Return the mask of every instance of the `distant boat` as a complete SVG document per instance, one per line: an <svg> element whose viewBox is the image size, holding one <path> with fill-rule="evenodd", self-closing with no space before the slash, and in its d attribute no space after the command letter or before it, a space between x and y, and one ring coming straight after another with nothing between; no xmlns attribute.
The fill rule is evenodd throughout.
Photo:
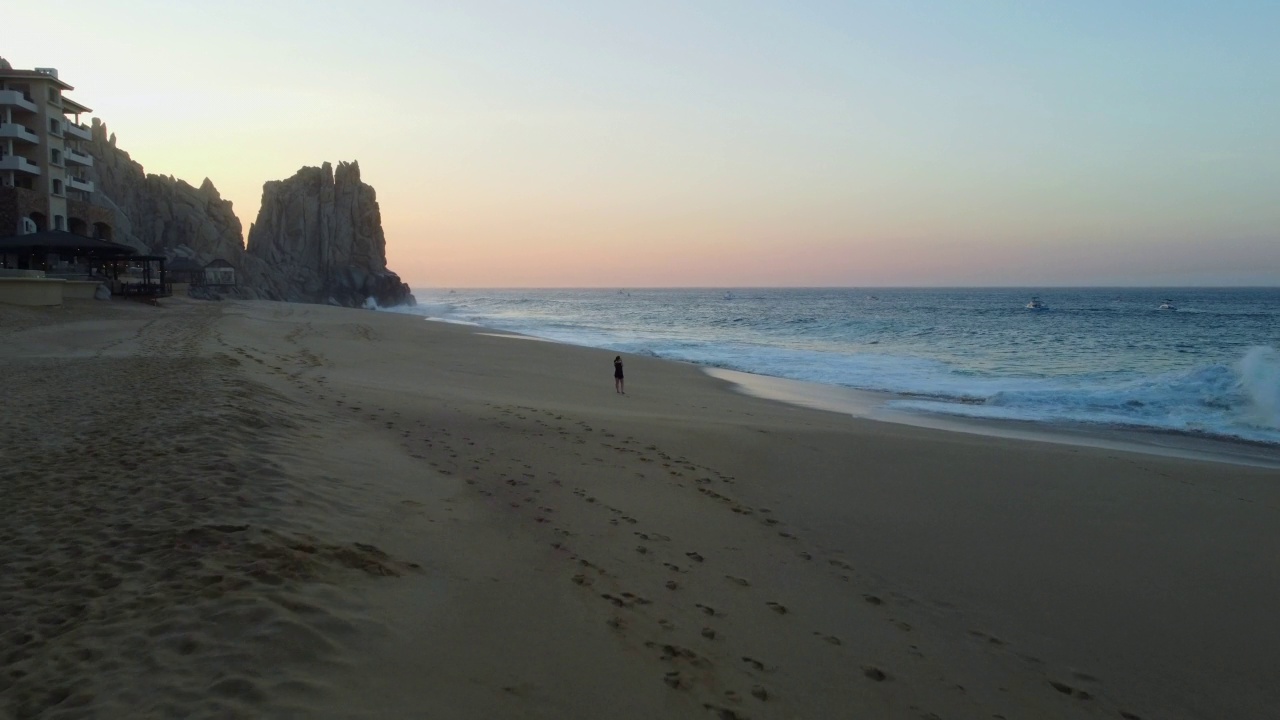
<svg viewBox="0 0 1280 720"><path fill-rule="evenodd" d="M1158 308L1160 310L1176 311L1177 309L1171 300L1165 299L1162 303Z"/></svg>
<svg viewBox="0 0 1280 720"><path fill-rule="evenodd" d="M1032 310L1045 310L1049 309L1047 305L1041 301L1038 297L1034 297L1026 304L1025 308Z"/></svg>
<svg viewBox="0 0 1280 720"><path fill-rule="evenodd" d="M727 300L733 300L734 298L734 294L730 291L726 291L724 295L724 299Z"/></svg>

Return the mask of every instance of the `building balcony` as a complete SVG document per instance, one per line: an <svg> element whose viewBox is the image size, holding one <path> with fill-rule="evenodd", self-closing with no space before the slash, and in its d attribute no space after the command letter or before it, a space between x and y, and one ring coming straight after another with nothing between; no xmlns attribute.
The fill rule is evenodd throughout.
<svg viewBox="0 0 1280 720"><path fill-rule="evenodd" d="M91 130L85 125L73 123L68 121L64 125L65 131L68 136L88 141L92 139Z"/></svg>
<svg viewBox="0 0 1280 720"><path fill-rule="evenodd" d="M0 138L14 138L34 144L39 144L40 140L39 136L28 127L17 123L0 123Z"/></svg>
<svg viewBox="0 0 1280 720"><path fill-rule="evenodd" d="M0 158L0 171L16 171L28 173L34 175L41 175L41 167L21 156L15 155L7 155Z"/></svg>
<svg viewBox="0 0 1280 720"><path fill-rule="evenodd" d="M84 178L79 178L68 175L66 179L66 188L72 190L77 190L88 193L94 193L94 183Z"/></svg>
<svg viewBox="0 0 1280 720"><path fill-rule="evenodd" d="M64 158L67 164L75 164L87 167L93 167L94 162L94 158L88 154L82 153L72 148L68 147L63 152Z"/></svg>
<svg viewBox="0 0 1280 720"><path fill-rule="evenodd" d="M0 90L0 106L13 106L21 108L30 112L38 112L38 108L31 98L25 95L21 91L15 90Z"/></svg>

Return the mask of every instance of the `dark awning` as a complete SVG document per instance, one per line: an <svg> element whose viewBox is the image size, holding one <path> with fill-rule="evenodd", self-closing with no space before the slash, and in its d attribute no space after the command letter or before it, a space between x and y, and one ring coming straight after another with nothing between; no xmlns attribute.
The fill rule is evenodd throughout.
<svg viewBox="0 0 1280 720"><path fill-rule="evenodd" d="M180 272L203 272L203 267L196 261L190 258L180 256L172 260L168 264L169 271Z"/></svg>
<svg viewBox="0 0 1280 720"><path fill-rule="evenodd" d="M136 254L136 250L128 246L99 239L84 237L65 231L52 230L22 235L0 237L0 253L9 252L50 252L105 256L131 256Z"/></svg>

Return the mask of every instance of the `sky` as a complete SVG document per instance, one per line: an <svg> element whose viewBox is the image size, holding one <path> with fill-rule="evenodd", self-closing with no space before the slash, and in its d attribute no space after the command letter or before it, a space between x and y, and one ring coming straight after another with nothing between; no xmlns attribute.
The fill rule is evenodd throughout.
<svg viewBox="0 0 1280 720"><path fill-rule="evenodd" d="M5 4L0 51L16 68L55 67L147 172L214 182L248 229L259 208L262 184L324 161L357 160L380 201L389 265L414 287L1280 285L1280 3L1176 0L773 2L738 0L619 2L246 1L44 0Z"/></svg>

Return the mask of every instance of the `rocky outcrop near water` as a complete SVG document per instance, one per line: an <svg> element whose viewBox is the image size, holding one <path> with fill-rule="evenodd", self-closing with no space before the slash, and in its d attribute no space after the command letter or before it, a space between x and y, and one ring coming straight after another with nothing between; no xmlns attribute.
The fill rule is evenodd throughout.
<svg viewBox="0 0 1280 720"><path fill-rule="evenodd" d="M248 251L239 218L207 177L198 188L173 177L146 173L143 167L117 146L116 138L100 120L93 119L92 141L84 149L96 159L88 174L97 187L91 202L114 211L113 240L147 253L191 258L203 266L216 259L226 260L237 270L238 286L200 289L201 297L259 298L360 307L414 304L408 287L386 265L385 242L375 190L361 181L358 163L339 163L336 173L328 162L321 167L304 167L288 180L265 182L262 207L248 237Z"/></svg>
<svg viewBox="0 0 1280 720"><path fill-rule="evenodd" d="M325 303L349 306L367 306L371 300L381 307L414 303L409 287L386 266L385 241L375 190L361 180L358 162L340 162L335 170L328 161L320 167L304 167L289 179L264 184L262 205L248 235L246 269L254 285L268 298L300 302Z"/></svg>
<svg viewBox="0 0 1280 720"><path fill-rule="evenodd" d="M94 118L92 129L92 138L86 150L96 160L88 172L96 187L93 204L107 207L116 213L113 240L149 253L189 257L203 264L221 258L239 267L244 250L242 227L229 201L223 199L211 181L207 177L198 188L174 177L145 173L143 167L117 146L115 137L100 120Z"/></svg>

